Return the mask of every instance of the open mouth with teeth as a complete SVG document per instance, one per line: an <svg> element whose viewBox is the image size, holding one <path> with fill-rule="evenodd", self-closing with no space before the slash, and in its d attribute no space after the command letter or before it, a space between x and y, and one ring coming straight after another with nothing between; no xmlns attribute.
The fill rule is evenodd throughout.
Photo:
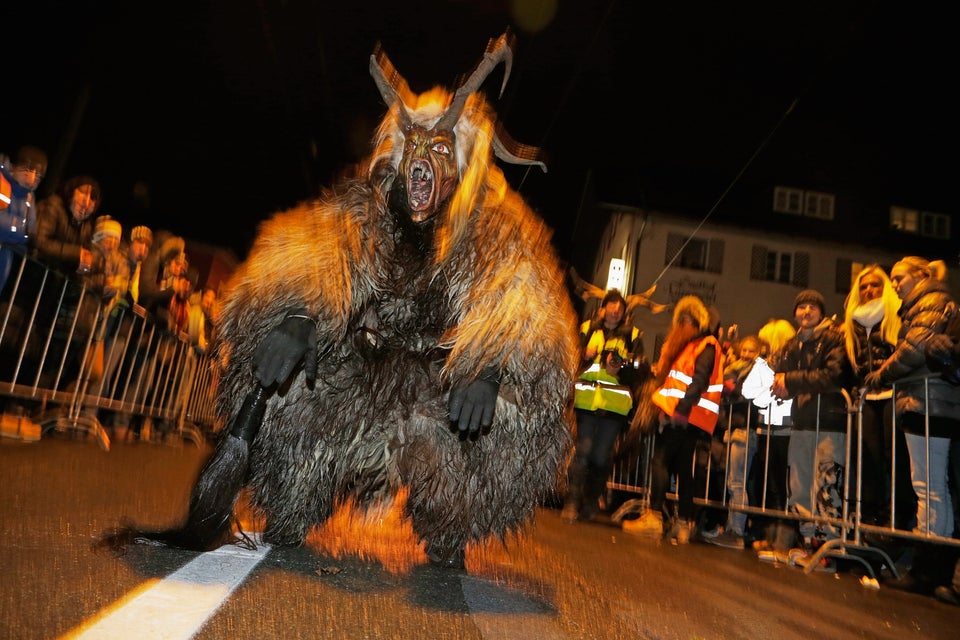
<svg viewBox="0 0 960 640"><path fill-rule="evenodd" d="M415 222L422 222L435 213L436 185L434 173L430 164L422 159L415 159L410 164L406 178L408 204L411 214L411 219Z"/></svg>

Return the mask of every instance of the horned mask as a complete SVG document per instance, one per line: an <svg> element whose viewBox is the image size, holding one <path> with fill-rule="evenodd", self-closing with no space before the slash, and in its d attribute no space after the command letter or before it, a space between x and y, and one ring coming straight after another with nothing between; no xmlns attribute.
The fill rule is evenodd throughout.
<svg viewBox="0 0 960 640"><path fill-rule="evenodd" d="M430 220L449 203L463 182L481 182L469 176L470 169L488 165L490 148L498 158L512 164L536 165L547 171L538 148L515 143L497 123L495 116L479 92L481 85L501 61L506 67L500 91L501 96L507 82L512 64L512 40L505 34L489 42L482 60L453 94L438 87L419 95L413 94L406 81L394 67L379 45L370 58L370 72L390 111L378 131L375 156L388 158L390 166L396 170L392 188L399 190L402 202L412 222L419 224Z"/></svg>

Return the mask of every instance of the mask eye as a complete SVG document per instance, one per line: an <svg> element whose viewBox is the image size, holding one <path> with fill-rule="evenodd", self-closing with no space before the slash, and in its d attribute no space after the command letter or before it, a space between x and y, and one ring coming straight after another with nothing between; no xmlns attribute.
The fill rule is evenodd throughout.
<svg viewBox="0 0 960 640"><path fill-rule="evenodd" d="M450 150L446 143L440 142L434 144L432 148L433 152L444 155L449 155Z"/></svg>

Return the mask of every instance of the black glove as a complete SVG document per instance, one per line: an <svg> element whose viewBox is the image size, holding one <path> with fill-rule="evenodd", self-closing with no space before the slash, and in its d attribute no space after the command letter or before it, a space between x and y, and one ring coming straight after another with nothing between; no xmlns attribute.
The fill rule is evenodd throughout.
<svg viewBox="0 0 960 640"><path fill-rule="evenodd" d="M271 331L256 349L253 359L254 373L261 386L268 387L274 384L283 384L290 376L302 360L307 380L312 383L316 379L317 363L317 331L315 323L303 314L292 311L280 324Z"/></svg>
<svg viewBox="0 0 960 640"><path fill-rule="evenodd" d="M869 373L864 377L863 386L868 389L879 389L885 386L882 381L879 369Z"/></svg>
<svg viewBox="0 0 960 640"><path fill-rule="evenodd" d="M493 371L485 373L479 378L471 382L455 388L450 392L449 411L450 421L456 424L461 436L475 438L485 432L492 425L499 389L498 375Z"/></svg>

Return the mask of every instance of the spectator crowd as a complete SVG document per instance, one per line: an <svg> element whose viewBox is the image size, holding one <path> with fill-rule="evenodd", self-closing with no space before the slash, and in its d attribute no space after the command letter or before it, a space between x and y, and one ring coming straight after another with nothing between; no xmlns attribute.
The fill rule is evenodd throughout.
<svg viewBox="0 0 960 640"><path fill-rule="evenodd" d="M960 598L960 504L960 314L946 284L946 264L906 255L888 270L871 264L854 277L843 308L830 315L823 295L814 289L799 292L789 317L772 319L755 333L739 337L736 325L724 331L717 311L690 295L673 304L673 321L646 380L629 382L597 354L595 328L618 327L601 319L620 309L606 304L622 297L614 290L581 333L585 367L576 389L606 381L608 393L628 385L632 394L623 411L577 403L577 448L570 464L568 500L563 515L568 523L594 519L598 491L583 489L588 446L608 452L615 448L595 425L612 420L607 430L619 431L621 448L639 466L647 465L642 500L631 500L610 517L631 535L681 544L698 541L733 550L754 549L760 560L798 566L808 570L837 570L837 556L817 551L834 549L855 522L863 533L861 557L878 577L895 563L907 571L884 581L889 587L932 596L955 605ZM653 439L645 463L637 462L637 438ZM634 353L617 353L616 363L634 361ZM630 337L629 327L617 329L617 335ZM614 346L622 351L629 340L622 338Z"/></svg>
<svg viewBox="0 0 960 640"><path fill-rule="evenodd" d="M62 371L38 370L36 379L41 386L78 385L82 371L86 380L107 378L118 366L142 368L144 363L120 363L120 348L112 348L118 336L128 339L135 316L155 326L160 333L188 344L195 354L205 354L210 344L218 312L217 290L200 287L197 269L190 265L184 238L169 231L125 223L122 214L98 215L103 196L98 179L83 174L69 178L53 193L37 202L35 194L47 169L47 153L30 145L20 148L12 159L0 155L0 303L11 322L5 322L1 377L10 378L17 349L26 342L27 365L17 365L30 373L30 360L63 361ZM63 285L61 297L37 293L52 289L46 269ZM51 328L49 344L44 346L35 328L46 322ZM69 336L94 336L89 342L64 336L63 326L73 322ZM153 352L140 355L144 360L161 357L158 346L152 346ZM34 262L45 268L28 268Z"/></svg>

